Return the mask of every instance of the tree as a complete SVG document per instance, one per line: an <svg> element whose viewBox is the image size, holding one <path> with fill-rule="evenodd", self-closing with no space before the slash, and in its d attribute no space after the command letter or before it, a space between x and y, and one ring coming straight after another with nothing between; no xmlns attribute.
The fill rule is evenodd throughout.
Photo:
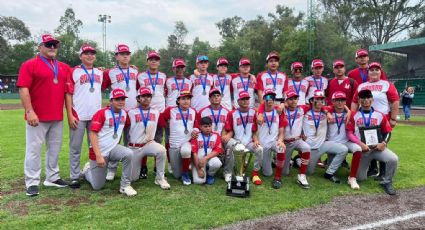
<svg viewBox="0 0 425 230"><path fill-rule="evenodd" d="M83 25L82 21L75 18L75 14L72 8L67 8L63 16L61 16L60 21L59 19L60 24L55 30L56 35L57 34L66 34L71 35L75 37L77 37L80 31L80 29Z"/></svg>
<svg viewBox="0 0 425 230"><path fill-rule="evenodd" d="M218 28L220 32L219 32L223 39L231 38L234 39L239 33L244 24L244 20L240 17L239 16L235 16L233 17L225 18L220 21L221 22L216 23L216 25Z"/></svg>

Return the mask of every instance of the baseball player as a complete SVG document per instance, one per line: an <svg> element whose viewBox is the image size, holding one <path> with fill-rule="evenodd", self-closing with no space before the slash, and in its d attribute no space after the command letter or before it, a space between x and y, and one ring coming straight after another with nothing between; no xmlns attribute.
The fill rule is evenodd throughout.
<svg viewBox="0 0 425 230"><path fill-rule="evenodd" d="M239 69L240 73L236 74L231 74L232 78L232 85L234 102L234 106L235 108L239 108L239 97L240 92L244 91L248 93L249 95L249 107L254 107L255 103L255 99L256 79L251 73L250 75L250 60L247 58L241 58L239 62Z"/></svg>
<svg viewBox="0 0 425 230"><path fill-rule="evenodd" d="M147 59L148 69L147 71L139 73L137 78L139 83L140 87L147 87L151 89L152 93L152 97L151 108L158 110L161 114L165 109L165 84L167 77L164 73L158 71L160 64L160 56L158 52L154 51L149 51L146 58ZM147 157L145 156L142 161L142 166L140 172L140 179L146 179L147 177L148 169L146 165ZM156 128L155 141L158 143L162 143L164 130L161 128Z"/></svg>
<svg viewBox="0 0 425 230"><path fill-rule="evenodd" d="M210 105L200 110L197 114L197 121L200 122L202 117L210 117L212 120L212 127L213 131L218 133L221 134L226 122L227 116L227 115L230 111L223 106L221 102L222 100L222 95L220 90L216 88L213 88L209 93L209 95ZM195 126L199 127L201 126L199 123Z"/></svg>
<svg viewBox="0 0 425 230"><path fill-rule="evenodd" d="M228 113L225 126L222 133L222 141L225 143L226 149L224 172L225 181L228 182L231 180L232 172L234 165L234 158L233 154L228 154L232 152L226 150L232 149L236 144L241 143L250 151L254 153L256 157L252 174L252 180L254 184L261 185L262 181L259 176L259 172L262 164L263 149L259 142L257 135L256 112L250 105L250 94L246 91L240 91L238 95L238 109L235 109Z"/></svg>
<svg viewBox="0 0 425 230"><path fill-rule="evenodd" d="M200 121L200 131L196 139L191 140L193 158L192 168L192 172L193 182L196 184L206 184L210 185L214 184L215 180L214 176L219 169L223 165L217 155L222 154L222 147L220 133L212 131L212 119L209 117L203 117Z"/></svg>
<svg viewBox="0 0 425 230"><path fill-rule="evenodd" d="M340 91L340 92L344 92L346 96L346 102L348 106L351 106L351 103L356 90L357 90L358 85L356 81L351 78L347 77L345 74L345 64L343 60L335 60L333 63L333 71L335 75L335 78L331 79L329 82L328 88L326 90L327 100L327 104L330 105L332 104L332 98L335 92Z"/></svg>
<svg viewBox="0 0 425 230"><path fill-rule="evenodd" d="M191 157L191 142L190 144L191 135L194 130L194 128L196 113L195 109L190 107L192 95L189 91L181 91L179 96L177 99L177 107L167 107L163 114L159 127L168 127L170 131L169 143L170 147L169 151L170 161L174 177L179 178L181 177L183 185L191 185L191 180L188 173Z"/></svg>
<svg viewBox="0 0 425 230"><path fill-rule="evenodd" d="M43 186L66 187L67 183L61 179L59 174L58 157L61 147L62 142L63 118L63 111L65 92L65 83L67 78L71 71L69 66L56 60L56 58L60 42L51 35L47 34L43 34L38 45L39 52L35 57L24 62L20 67L17 84L22 104L25 110L26 130L26 147L24 167L26 192L26 196L37 196L39 193L39 188L41 169L41 153L43 142L46 142L46 177Z"/></svg>
<svg viewBox="0 0 425 230"><path fill-rule="evenodd" d="M172 64L172 68L175 74L175 76L168 78L167 77L166 84L165 92L166 96L166 107L172 106L176 106L176 102L178 97L179 96L181 91L190 91L192 87L192 81L191 81L184 76L186 65L185 60L180 58L177 58L173 60Z"/></svg>
<svg viewBox="0 0 425 230"><path fill-rule="evenodd" d="M208 92L212 89L214 83L213 78L207 71L209 63L208 57L205 55L198 55L196 58L196 62L197 72L199 72L199 76L193 74L189 77L192 83L192 88L193 98L191 101L191 107L198 111L208 105L209 105Z"/></svg>
<svg viewBox="0 0 425 230"><path fill-rule="evenodd" d="M311 159L309 163L308 169L308 173L311 174L314 172L317 163L323 153L331 154L335 155L324 175L324 177L332 182L336 183L340 183L340 180L334 175L337 170L341 164L344 160L348 150L346 146L336 142L332 141L326 141L327 127L327 117L323 111L322 113L322 108L325 103L325 96L322 90L315 90L312 101L311 109L305 113L303 124L303 131L306 138L306 142L310 145L311 149Z"/></svg>
<svg viewBox="0 0 425 230"><path fill-rule="evenodd" d="M107 166L108 161L112 160L117 161L122 161L123 167L119 192L128 196L134 196L138 193L131 187L131 171L133 154L132 150L119 144L120 138L127 120L127 114L124 109L125 107L126 95L125 91L119 88L115 88L110 95L110 106L99 110L93 117L89 134L91 146L89 152L89 162L87 162L82 173L87 181L89 182L94 190L98 190L102 188L106 182Z"/></svg>
<svg viewBox="0 0 425 230"><path fill-rule="evenodd" d="M306 102L309 103L309 100L312 99L316 90L321 90L324 94L328 86L328 79L322 76L322 75L324 68L324 64L322 60L320 59L314 59L312 62L311 67L313 74L312 76L309 76L304 79L309 82L309 87L306 98Z"/></svg>
<svg viewBox="0 0 425 230"><path fill-rule="evenodd" d="M227 75L228 66L229 64L227 59L223 57L222 57L217 60L217 67L218 73L214 75L213 74L214 83L214 87L220 90L222 106L228 110L232 110L232 86L231 84L232 78L228 73Z"/></svg>
<svg viewBox="0 0 425 230"><path fill-rule="evenodd" d="M348 140L346 130L346 117L348 116L345 110L345 106L347 99L346 94L341 91L335 91L332 96L332 104L333 106L332 119L328 122L327 140L336 142L344 145L348 148L348 152L353 153L353 157L351 163L350 175L348 178L348 183L352 189L358 189L360 188L356 180L356 177L358 168L362 154L362 149L359 145Z"/></svg>
<svg viewBox="0 0 425 230"><path fill-rule="evenodd" d="M151 107L151 103L153 96L152 91L146 87L140 87L137 99L139 105L138 108L131 109L128 113L130 123L129 138L129 147L133 150L134 154L132 164L131 180L135 182L139 177L141 165L139 160L146 156L155 156L156 173L155 184L159 185L163 189L170 189L170 186L164 176L164 172L166 156L166 148L154 140L160 113L157 109Z"/></svg>
<svg viewBox="0 0 425 230"><path fill-rule="evenodd" d="M266 58L266 62L267 70L262 72L257 75L257 82L256 87L259 101L260 105L263 101L263 94L266 89L271 89L275 91L276 95L276 101L284 102L284 94L288 89L288 79L285 73L278 71L280 58L277 52L273 51L268 54Z"/></svg>
<svg viewBox="0 0 425 230"><path fill-rule="evenodd" d="M128 46L124 44L118 44L115 51L115 58L117 61L117 65L113 68L105 71L103 76L102 89L104 90L110 87L112 90L118 88L119 88L125 91L128 98L126 100L125 106L125 110L127 111L137 106L137 102L136 100L138 84L137 79L138 70L130 66L131 56L131 52ZM110 161L108 167L107 180L113 180L118 166L118 162ZM123 138L124 145L127 145L128 141L128 130L125 128Z"/></svg>
<svg viewBox="0 0 425 230"><path fill-rule="evenodd" d="M368 81L368 72L369 58L368 51L364 49L358 49L355 54L355 60L358 66L358 67L348 72L348 77L354 79L357 83L359 86L362 82L363 83ZM381 79L383 80L387 80L386 74L382 71L381 75Z"/></svg>
<svg viewBox="0 0 425 230"><path fill-rule="evenodd" d="M380 184L388 195L397 195L392 185L392 180L396 171L398 163L398 158L396 154L387 148L387 144L390 140L392 128L385 115L385 114L374 109L373 104L374 97L372 91L366 89L359 92L358 95L361 107L357 112L352 114L349 124L347 126L347 133L349 140L361 146L363 152L358 171L357 178L359 180L363 180L367 179L367 172L371 160L374 159L385 163L385 167L384 174L380 183ZM367 128L374 128L374 127L380 130L382 134L383 140L374 147L370 147L361 141L360 129Z"/></svg>
<svg viewBox="0 0 425 230"><path fill-rule="evenodd" d="M283 112L280 116L274 106L276 95L274 89L266 89L264 92L264 101L265 106L264 113L264 118L265 122L261 125L257 124L258 128L258 137L260 145L263 147L263 154L262 171L265 176L271 176L273 172L272 171L272 151L276 152L276 166L275 175L272 184L272 188L278 189L282 187L281 174L285 159L285 149L286 147L284 143L284 128L285 118Z"/></svg>
<svg viewBox="0 0 425 230"><path fill-rule="evenodd" d="M306 103L306 94L308 90L309 86L309 82L306 80L302 78L303 68L303 66L301 62L293 62L291 65L291 71L293 76L292 78L288 80L288 90L293 90L297 93L298 97L298 105L305 105Z"/></svg>
<svg viewBox="0 0 425 230"><path fill-rule="evenodd" d="M85 132L87 131L87 137L89 132L92 117L97 111L101 109L102 99L101 88L103 72L92 65L96 59L96 50L88 44L84 44L80 49L80 58L82 64L74 68L66 83L66 106L68 117L68 121L70 129L70 141L69 145L70 153L70 182L69 186L72 188L79 188L80 186L79 180L80 172L80 160L82 144Z"/></svg>

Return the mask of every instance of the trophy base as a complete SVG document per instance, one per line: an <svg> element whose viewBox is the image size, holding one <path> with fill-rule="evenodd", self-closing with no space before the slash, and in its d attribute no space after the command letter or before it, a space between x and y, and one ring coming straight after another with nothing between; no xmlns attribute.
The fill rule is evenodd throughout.
<svg viewBox="0 0 425 230"><path fill-rule="evenodd" d="M250 195L249 181L247 177L244 176L242 180L236 180L234 177L228 184L226 194L229 196L245 198L249 197Z"/></svg>

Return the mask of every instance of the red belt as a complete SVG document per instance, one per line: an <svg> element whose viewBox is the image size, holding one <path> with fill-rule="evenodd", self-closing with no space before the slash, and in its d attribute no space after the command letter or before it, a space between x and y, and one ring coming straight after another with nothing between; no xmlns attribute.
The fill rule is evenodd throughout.
<svg viewBox="0 0 425 230"><path fill-rule="evenodd" d="M127 144L131 147L138 147L139 148L144 146L145 145L147 144L145 143L142 144L132 143Z"/></svg>
<svg viewBox="0 0 425 230"><path fill-rule="evenodd" d="M296 138L285 139L284 142L286 143L290 143L300 139L300 137L294 137Z"/></svg>

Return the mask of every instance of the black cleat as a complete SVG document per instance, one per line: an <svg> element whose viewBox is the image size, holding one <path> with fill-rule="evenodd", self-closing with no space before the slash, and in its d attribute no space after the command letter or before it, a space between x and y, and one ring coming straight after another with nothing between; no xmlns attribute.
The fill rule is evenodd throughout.
<svg viewBox="0 0 425 230"><path fill-rule="evenodd" d="M30 197L33 197L39 195L38 187L37 185L33 185L33 186L28 187L26 191L26 195Z"/></svg>
<svg viewBox="0 0 425 230"><path fill-rule="evenodd" d="M397 194L394 188L393 187L391 181L390 183L380 184L381 186L388 195L395 195Z"/></svg>
<svg viewBox="0 0 425 230"><path fill-rule="evenodd" d="M338 184L340 183L340 179L334 175L326 173L324 174L324 178L325 178L329 180L334 183L338 183Z"/></svg>
<svg viewBox="0 0 425 230"><path fill-rule="evenodd" d="M274 179L272 183L272 187L276 189L280 189L282 186L282 181L279 179Z"/></svg>
<svg viewBox="0 0 425 230"><path fill-rule="evenodd" d="M140 172L140 174L139 178L142 179L147 179L147 176L148 170L147 166L142 166Z"/></svg>
<svg viewBox="0 0 425 230"><path fill-rule="evenodd" d="M80 188L81 185L80 184L79 180L71 180L70 184L69 182L69 187L73 189L77 189Z"/></svg>

